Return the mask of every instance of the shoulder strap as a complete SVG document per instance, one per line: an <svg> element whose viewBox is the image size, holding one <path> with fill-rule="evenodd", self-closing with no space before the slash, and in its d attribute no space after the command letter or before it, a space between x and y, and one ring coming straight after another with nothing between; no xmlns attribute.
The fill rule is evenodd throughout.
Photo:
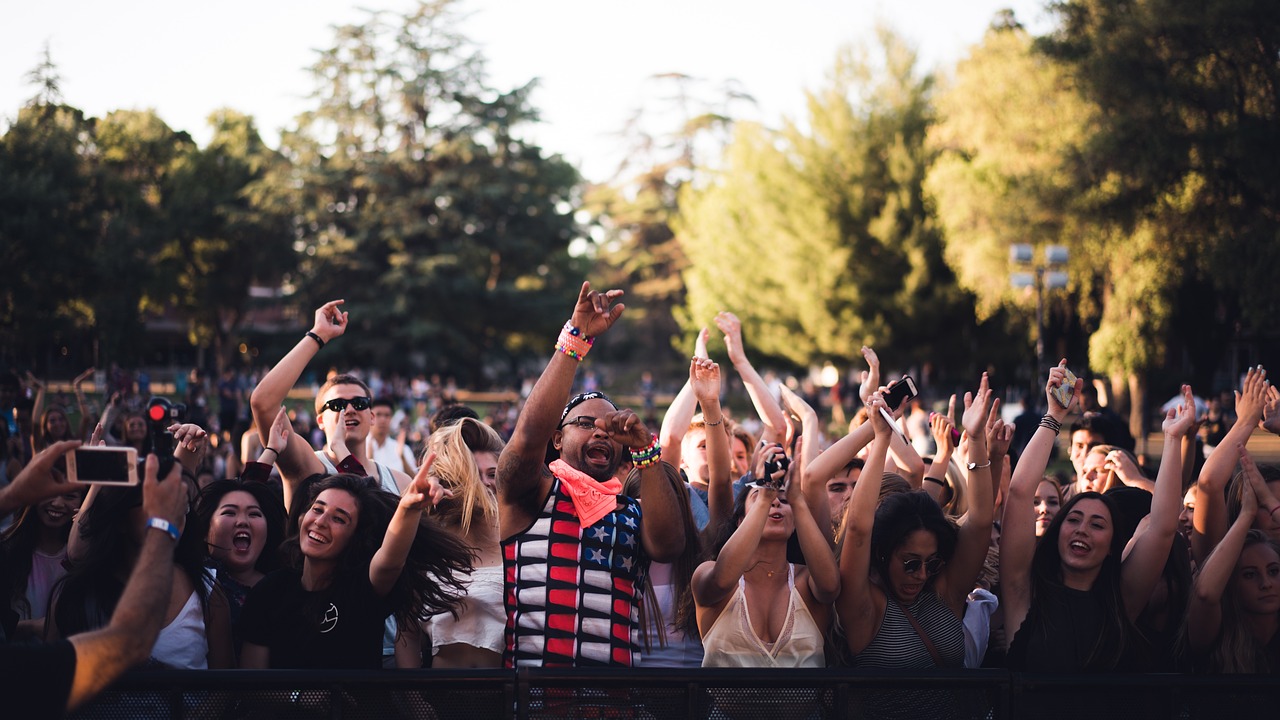
<svg viewBox="0 0 1280 720"><path fill-rule="evenodd" d="M912 626L914 630L926 647L937 667L942 669L943 665L941 657L933 642L914 616L907 608L896 600L896 598L891 598L892 602L896 605Z"/></svg>

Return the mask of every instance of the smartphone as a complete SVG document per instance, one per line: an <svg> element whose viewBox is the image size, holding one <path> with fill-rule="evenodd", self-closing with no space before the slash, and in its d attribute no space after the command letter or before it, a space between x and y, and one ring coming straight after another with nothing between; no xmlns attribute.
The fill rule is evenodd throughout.
<svg viewBox="0 0 1280 720"><path fill-rule="evenodd" d="M68 481L83 483L122 486L133 486L138 484L137 449L130 447L81 447L66 456Z"/></svg>
<svg viewBox="0 0 1280 720"><path fill-rule="evenodd" d="M884 392L883 396L886 405L890 411L895 411L902 406L902 404L918 395L918 390L911 376L905 375Z"/></svg>
<svg viewBox="0 0 1280 720"><path fill-rule="evenodd" d="M1052 389L1052 393L1055 398L1064 408L1068 407L1074 392L1074 388L1077 378L1069 369L1064 368L1065 374L1063 382L1058 386Z"/></svg>

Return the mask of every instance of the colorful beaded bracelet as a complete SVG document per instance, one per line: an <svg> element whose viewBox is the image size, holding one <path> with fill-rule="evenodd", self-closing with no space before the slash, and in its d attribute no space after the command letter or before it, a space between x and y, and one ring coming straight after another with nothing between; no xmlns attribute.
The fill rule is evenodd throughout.
<svg viewBox="0 0 1280 720"><path fill-rule="evenodd" d="M630 454L634 465L638 468L644 468L655 464L661 460L661 447L658 440L658 436L654 435L649 445L639 450L632 450Z"/></svg>

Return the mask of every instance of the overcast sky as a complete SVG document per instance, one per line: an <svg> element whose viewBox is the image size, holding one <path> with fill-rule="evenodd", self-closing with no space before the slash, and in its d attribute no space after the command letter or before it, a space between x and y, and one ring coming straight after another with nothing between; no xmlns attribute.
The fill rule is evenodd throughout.
<svg viewBox="0 0 1280 720"><path fill-rule="evenodd" d="M469 14L462 27L487 57L491 84L502 90L540 78L533 101L545 121L527 135L578 165L590 180L604 180L619 159L616 133L636 107L655 97L653 75L678 72L719 84L733 78L759 102L752 118L776 125L783 116L803 116L805 89L818 87L842 44L867 42L877 21L885 22L916 44L925 67L948 67L981 37L998 8L1010 7L1034 30L1048 26L1041 0L844 0L794 0L784 3L755 0L654 0L624 3L613 0L463 0L457 6ZM96 117L120 108L154 108L171 127L191 133L202 145L208 136L206 117L216 108L227 106L253 115L269 144L306 107L312 84L304 69L315 60L315 49L331 45L331 26L364 18L359 6L402 10L415 4L407 0L223 0L217 3L175 2L171 0L43 0L32 2L5 1L5 21L0 28L0 116L10 118L35 91L23 77L38 62L46 40L61 74L64 100Z"/></svg>

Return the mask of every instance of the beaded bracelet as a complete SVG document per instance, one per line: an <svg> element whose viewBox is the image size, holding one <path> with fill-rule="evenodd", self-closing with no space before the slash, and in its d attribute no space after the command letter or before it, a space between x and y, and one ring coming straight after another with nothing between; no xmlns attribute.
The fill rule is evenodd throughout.
<svg viewBox="0 0 1280 720"><path fill-rule="evenodd" d="M1056 434L1060 433L1063 423L1047 413L1040 420L1039 426L1051 430Z"/></svg>
<svg viewBox="0 0 1280 720"><path fill-rule="evenodd" d="M630 452L633 463L636 468L645 468L655 464L661 460L661 448L657 436L653 434L651 442L646 447L639 450L631 450Z"/></svg>
<svg viewBox="0 0 1280 720"><path fill-rule="evenodd" d="M566 322L557 340L555 347L556 351L560 352L580 362L587 355L594 343L594 338L582 335L582 331L574 326L570 322Z"/></svg>

